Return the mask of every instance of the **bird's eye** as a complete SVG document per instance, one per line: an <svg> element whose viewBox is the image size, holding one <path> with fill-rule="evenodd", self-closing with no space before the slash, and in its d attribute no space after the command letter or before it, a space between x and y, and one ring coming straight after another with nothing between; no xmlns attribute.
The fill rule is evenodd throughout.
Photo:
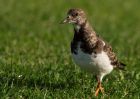
<svg viewBox="0 0 140 99"><path fill-rule="evenodd" d="M78 13L75 13L75 16L78 16Z"/></svg>

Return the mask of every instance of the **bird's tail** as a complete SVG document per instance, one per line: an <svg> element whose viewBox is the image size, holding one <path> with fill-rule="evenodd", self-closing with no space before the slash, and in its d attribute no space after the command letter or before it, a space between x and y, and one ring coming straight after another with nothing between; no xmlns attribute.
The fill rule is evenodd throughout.
<svg viewBox="0 0 140 99"><path fill-rule="evenodd" d="M125 67L127 65L121 62L119 62L119 69L124 70L125 70Z"/></svg>

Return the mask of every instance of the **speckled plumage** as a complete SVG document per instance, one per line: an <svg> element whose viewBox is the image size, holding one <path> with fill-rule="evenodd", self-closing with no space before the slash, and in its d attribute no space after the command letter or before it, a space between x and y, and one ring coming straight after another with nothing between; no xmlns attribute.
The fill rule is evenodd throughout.
<svg viewBox="0 0 140 99"><path fill-rule="evenodd" d="M71 43L71 52L75 54L77 54L78 41L79 42L81 42L80 48L81 48L83 52L90 54L94 53L97 54L102 52L102 51L106 52L108 56L111 61L111 65L112 63L113 67L117 67L122 69L124 67L121 67L121 64L123 64L119 62L115 54L112 49L112 48L108 43L104 41L99 37L96 35L95 31L93 31L89 25L89 23L85 23L85 25L82 25L80 29L78 30L77 31L74 27L74 37ZM88 26L85 26L86 25Z"/></svg>

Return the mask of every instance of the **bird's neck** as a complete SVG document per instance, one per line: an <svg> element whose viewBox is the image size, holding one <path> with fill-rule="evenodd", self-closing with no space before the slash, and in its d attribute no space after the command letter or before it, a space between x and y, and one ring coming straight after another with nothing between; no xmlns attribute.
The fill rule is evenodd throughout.
<svg viewBox="0 0 140 99"><path fill-rule="evenodd" d="M96 33L91 26L87 20L85 23L81 24L75 24L74 27L74 33L75 31L74 36L75 36L79 38L79 37L82 38L86 38L87 39L91 37L91 35L93 39L94 37L96 39L97 38Z"/></svg>

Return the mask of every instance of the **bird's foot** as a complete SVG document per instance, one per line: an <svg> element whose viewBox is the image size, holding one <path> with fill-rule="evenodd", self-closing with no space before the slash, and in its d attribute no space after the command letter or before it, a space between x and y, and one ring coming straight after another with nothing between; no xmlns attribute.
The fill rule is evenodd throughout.
<svg viewBox="0 0 140 99"><path fill-rule="evenodd" d="M95 92L95 96L99 96L98 95L101 90L101 93L104 93L104 88L100 86L98 87L97 88Z"/></svg>

